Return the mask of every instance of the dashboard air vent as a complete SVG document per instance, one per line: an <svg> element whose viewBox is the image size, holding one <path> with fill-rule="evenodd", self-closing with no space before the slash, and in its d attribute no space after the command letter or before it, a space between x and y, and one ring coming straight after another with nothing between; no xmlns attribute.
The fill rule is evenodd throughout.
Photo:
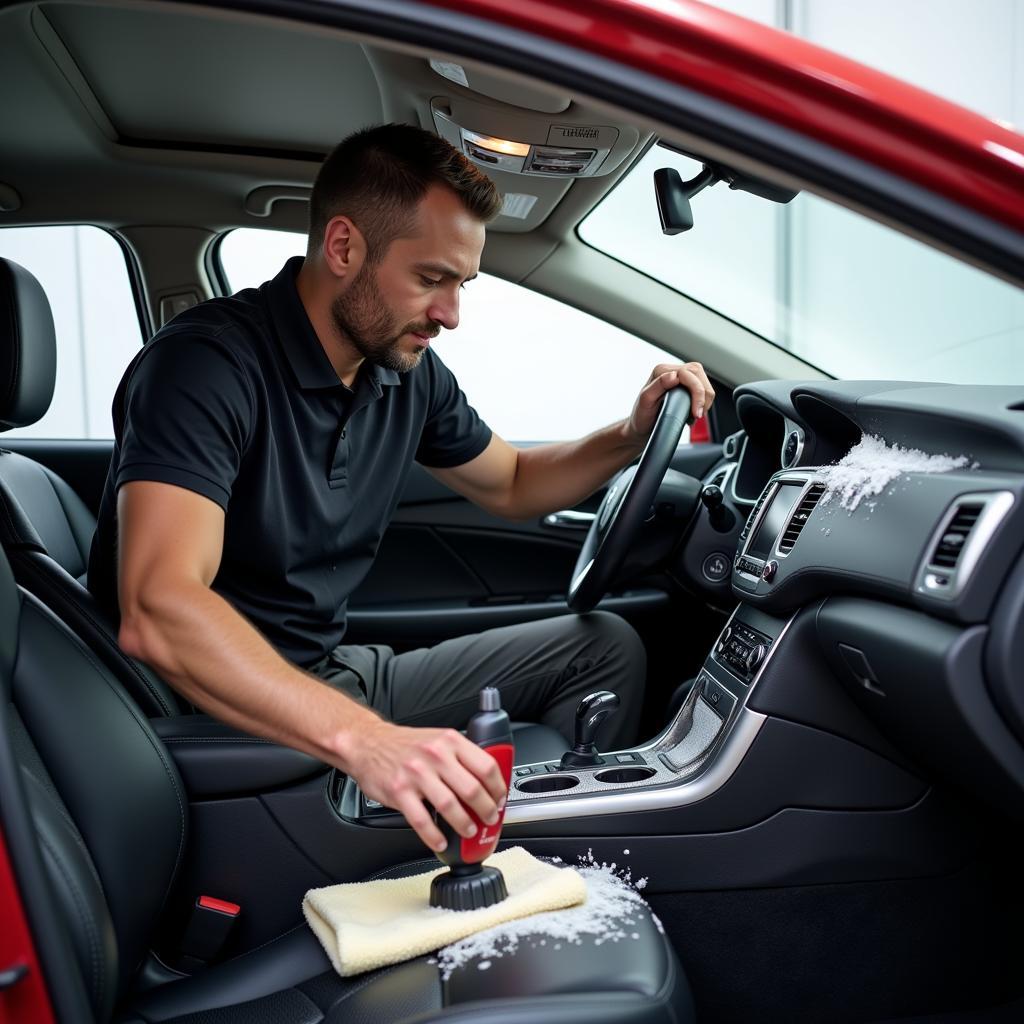
<svg viewBox="0 0 1024 1024"><path fill-rule="evenodd" d="M937 543L928 564L948 570L955 568L971 530L984 509L984 504L971 502L959 505L953 517Z"/></svg>
<svg viewBox="0 0 1024 1024"><path fill-rule="evenodd" d="M788 554L793 548L808 519L825 492L825 484L817 483L810 487L792 515L779 543L779 554Z"/></svg>

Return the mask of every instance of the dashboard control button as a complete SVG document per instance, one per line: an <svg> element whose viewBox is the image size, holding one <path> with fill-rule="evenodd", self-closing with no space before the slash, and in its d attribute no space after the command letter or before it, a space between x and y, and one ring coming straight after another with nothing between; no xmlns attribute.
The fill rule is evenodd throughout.
<svg viewBox="0 0 1024 1024"><path fill-rule="evenodd" d="M767 582L771 582L776 576L779 566L778 561L772 560L766 563L763 568L761 574L762 578Z"/></svg>
<svg viewBox="0 0 1024 1024"><path fill-rule="evenodd" d="M749 673L753 673L760 665L763 661L766 654L766 648L764 644L759 644L749 650L745 660L745 667Z"/></svg>
<svg viewBox="0 0 1024 1024"><path fill-rule="evenodd" d="M720 552L715 552L705 558L702 567L702 575L709 581L715 583L721 582L728 577L731 567L728 556Z"/></svg>

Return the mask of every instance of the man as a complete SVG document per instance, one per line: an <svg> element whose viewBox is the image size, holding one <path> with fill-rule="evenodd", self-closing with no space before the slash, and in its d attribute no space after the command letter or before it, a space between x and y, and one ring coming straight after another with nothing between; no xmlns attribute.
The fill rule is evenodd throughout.
<svg viewBox="0 0 1024 1024"><path fill-rule="evenodd" d="M400 811L430 848L443 849L444 840L424 805L429 802L465 837L474 832L465 804L487 822L496 820L504 787L493 759L455 731L473 712L481 685L498 685L512 715L537 718L569 732L575 703L587 691L612 685L624 702L610 742L633 740L642 696L645 657L637 636L622 620L604 613L509 627L396 657L388 648L341 646L347 597L368 570L412 460L419 460L441 481L494 514L526 519L577 503L640 453L664 390L682 384L691 391L695 415L701 415L715 397L699 364L657 368L628 419L579 441L517 451L487 429L428 344L440 329L458 326L459 289L477 274L487 223L501 208L495 185L446 142L417 128L390 124L355 134L329 154L313 187L309 249L264 286L187 310L159 332L127 369L114 401L116 444L90 560L90 588L119 618L123 650L149 663L193 704L234 726L302 750L353 775L367 795Z"/></svg>

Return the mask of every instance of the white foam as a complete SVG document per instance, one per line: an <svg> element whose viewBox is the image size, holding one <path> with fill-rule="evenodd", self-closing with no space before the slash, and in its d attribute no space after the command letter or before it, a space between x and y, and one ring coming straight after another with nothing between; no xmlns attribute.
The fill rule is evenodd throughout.
<svg viewBox="0 0 1024 1024"><path fill-rule="evenodd" d="M942 473L969 466L968 456L952 456L948 454L928 454L916 448L904 448L896 444L887 445L883 438L875 435L864 435L859 443L834 465L824 467L818 475L827 488L821 502L837 501L844 508L852 512L866 499L875 497L897 478L908 473ZM896 494L894 488L888 493Z"/></svg>
<svg viewBox="0 0 1024 1024"><path fill-rule="evenodd" d="M534 915L525 919L510 921L468 937L441 949L436 955L442 976L446 981L453 971L479 958L478 969L487 970L495 959L515 952L521 941L529 941L532 946L545 946L548 939L556 940L553 949L558 950L564 944L583 945L586 941L597 945L641 938L636 926L643 912L649 913L646 903L636 890L647 884L646 877L633 883L630 870L618 870L615 864L596 863L590 851L576 870L583 876L587 889L587 897L584 903L576 907Z"/></svg>

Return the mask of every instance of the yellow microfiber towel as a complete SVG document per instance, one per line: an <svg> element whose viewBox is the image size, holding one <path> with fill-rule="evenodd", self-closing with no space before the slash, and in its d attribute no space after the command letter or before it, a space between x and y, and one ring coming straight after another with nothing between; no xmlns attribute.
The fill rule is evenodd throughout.
<svg viewBox="0 0 1024 1024"><path fill-rule="evenodd" d="M586 901L587 889L584 880L574 869L543 863L521 847L513 847L489 857L484 863L502 871L509 897L489 907L470 911L457 911L429 907L430 881L445 868L409 877L339 884L308 891L303 901L303 914L341 976L353 975L418 956L504 922L541 912L571 907Z"/></svg>

